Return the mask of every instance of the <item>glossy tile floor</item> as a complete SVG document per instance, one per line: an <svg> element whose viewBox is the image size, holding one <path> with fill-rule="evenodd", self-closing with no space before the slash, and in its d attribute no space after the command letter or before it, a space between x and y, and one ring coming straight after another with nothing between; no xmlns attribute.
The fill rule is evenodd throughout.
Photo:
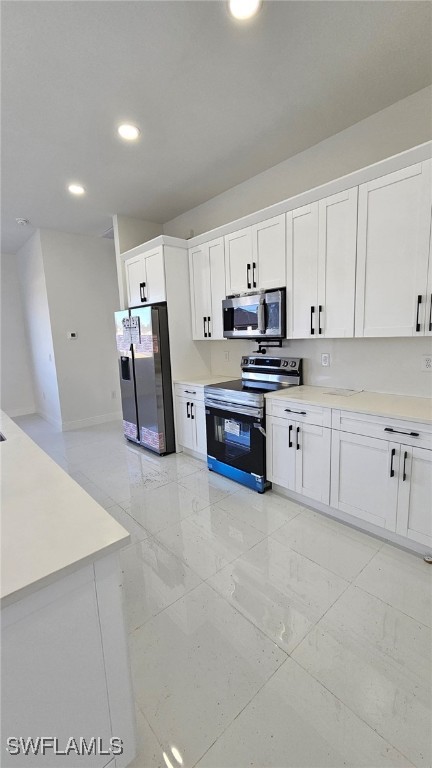
<svg viewBox="0 0 432 768"><path fill-rule="evenodd" d="M132 543L121 551L122 583L136 702L139 749L133 768L190 768L302 767L313 768L348 766L430 766L431 760L431 616L432 568L416 557L270 493L260 496L207 471L204 464L182 454L158 458L124 442L119 422L61 434L37 416L16 418L16 422L131 533Z"/></svg>

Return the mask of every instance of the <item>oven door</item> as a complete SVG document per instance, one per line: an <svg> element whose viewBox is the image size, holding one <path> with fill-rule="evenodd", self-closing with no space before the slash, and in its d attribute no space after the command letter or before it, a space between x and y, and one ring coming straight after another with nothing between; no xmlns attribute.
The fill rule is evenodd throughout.
<svg viewBox="0 0 432 768"><path fill-rule="evenodd" d="M238 412L239 405L231 408L227 405L222 408L206 404L207 453L211 467L210 458L241 472L252 474L265 480L265 417L261 415L246 414Z"/></svg>

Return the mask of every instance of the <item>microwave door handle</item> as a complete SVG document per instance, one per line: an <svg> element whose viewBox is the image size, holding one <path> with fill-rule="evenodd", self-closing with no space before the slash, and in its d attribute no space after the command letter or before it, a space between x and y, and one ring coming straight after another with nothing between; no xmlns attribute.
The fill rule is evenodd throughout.
<svg viewBox="0 0 432 768"><path fill-rule="evenodd" d="M265 303L264 298L261 298L258 307L258 327L257 329L260 334L265 334Z"/></svg>

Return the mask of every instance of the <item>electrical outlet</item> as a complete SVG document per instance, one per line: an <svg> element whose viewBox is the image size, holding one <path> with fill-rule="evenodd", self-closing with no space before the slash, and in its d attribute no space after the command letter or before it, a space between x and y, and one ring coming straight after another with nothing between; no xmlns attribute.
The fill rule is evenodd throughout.
<svg viewBox="0 0 432 768"><path fill-rule="evenodd" d="M325 367L329 367L330 365L330 354L328 353L322 353L321 356L321 365Z"/></svg>
<svg viewBox="0 0 432 768"><path fill-rule="evenodd" d="M427 371L431 372L432 370L432 355L423 355L421 358L421 371Z"/></svg>
<svg viewBox="0 0 432 768"><path fill-rule="evenodd" d="M230 353L227 349L224 354L224 358L225 362L229 362L230 360Z"/></svg>

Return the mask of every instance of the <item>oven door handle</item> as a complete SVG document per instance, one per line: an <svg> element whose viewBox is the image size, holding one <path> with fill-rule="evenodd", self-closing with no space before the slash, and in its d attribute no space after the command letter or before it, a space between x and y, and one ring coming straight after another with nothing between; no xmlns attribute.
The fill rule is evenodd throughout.
<svg viewBox="0 0 432 768"><path fill-rule="evenodd" d="M216 401L207 398L205 401L206 413L208 416L210 408L216 411L222 411L256 418L257 419L263 418L264 413L264 409L251 406Z"/></svg>
<svg viewBox="0 0 432 768"><path fill-rule="evenodd" d="M263 436L266 437L266 432L262 425L258 423L254 423L253 426L254 428L258 429Z"/></svg>

